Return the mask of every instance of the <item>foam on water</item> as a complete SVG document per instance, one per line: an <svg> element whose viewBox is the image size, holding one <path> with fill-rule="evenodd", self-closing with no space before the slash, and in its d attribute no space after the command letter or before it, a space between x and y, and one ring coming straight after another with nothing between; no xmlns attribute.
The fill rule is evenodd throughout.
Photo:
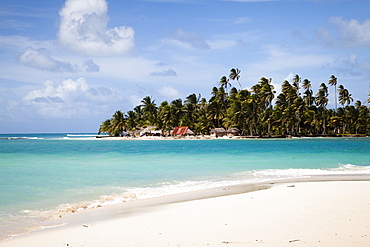
<svg viewBox="0 0 370 247"><path fill-rule="evenodd" d="M89 137L96 136L98 135L92 134L67 134L68 137Z"/></svg>
<svg viewBox="0 0 370 247"><path fill-rule="evenodd" d="M50 219L64 217L64 216L86 210L122 203L140 199L144 199L200 190L255 182L259 182L284 179L293 178L301 178L319 175L327 175L370 174L370 167L347 164L336 168L322 169L271 169L247 171L233 174L223 177L216 177L211 180L189 181L175 181L162 183L152 187L142 187L122 188L125 192L119 194L101 195L97 200L74 203L68 203L59 205L57 208L46 211L41 211L25 210L21 212L34 217L40 217L44 219Z"/></svg>
<svg viewBox="0 0 370 247"><path fill-rule="evenodd" d="M15 137L8 137L5 139L14 140L19 140L17 139L23 140L21 139L32 140L43 139L45 138L35 137L37 136L33 137L29 137L25 136L21 137L13 136Z"/></svg>
<svg viewBox="0 0 370 247"><path fill-rule="evenodd" d="M359 174L370 174L370 166L358 166L350 164L345 165L341 165L336 168L314 169L292 169L294 168L286 169L271 169L255 171L248 171L241 174L247 174L251 173L257 177L263 177L268 179L281 178L286 178L299 177L319 175L336 175Z"/></svg>

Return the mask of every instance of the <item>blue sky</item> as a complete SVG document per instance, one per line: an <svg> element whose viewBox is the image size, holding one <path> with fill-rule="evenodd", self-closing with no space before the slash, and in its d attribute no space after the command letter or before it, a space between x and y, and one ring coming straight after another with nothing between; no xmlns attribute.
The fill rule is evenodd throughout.
<svg viewBox="0 0 370 247"><path fill-rule="evenodd" d="M97 132L100 124L117 110L129 111L146 96L152 96L158 104L164 100L184 99L191 93L199 93L208 100L212 87L217 86L222 75L228 75L231 68L238 68L242 71L240 81L243 87L248 89L259 81L260 77L272 78L275 89L279 92L283 80L291 80L296 73L303 79L311 80L315 94L322 82L327 83L333 73L338 79L338 85L342 84L349 90L355 100L366 101L369 89L370 71L370 0L198 0L133 0L129 1L111 0L0 0L0 133ZM328 107L333 107L334 87L328 87L331 101Z"/></svg>

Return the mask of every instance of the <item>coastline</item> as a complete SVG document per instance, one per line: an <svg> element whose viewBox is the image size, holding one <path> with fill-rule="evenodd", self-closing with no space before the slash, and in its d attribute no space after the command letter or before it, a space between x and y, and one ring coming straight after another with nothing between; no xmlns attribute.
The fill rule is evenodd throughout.
<svg viewBox="0 0 370 247"><path fill-rule="evenodd" d="M9 140L29 139L31 140L46 139L69 140L218 140L216 139L223 140L221 139L230 140L239 140L262 139L292 139L319 138L365 138L370 136L363 134L355 134L321 135L302 135L298 136L284 135L276 135L254 136L248 136L228 135L216 137L215 135L192 135L180 136L182 135L174 136L159 136L155 135L139 136L125 136L117 137L108 135L86 134L79 134L57 133L53 134L43 133L26 133L22 134L0 134L0 139ZM51 137L46 135L53 135Z"/></svg>
<svg viewBox="0 0 370 247"><path fill-rule="evenodd" d="M182 136L176 137L170 136L166 137L158 136L153 136L131 137L121 137L108 136L78 137L80 138L72 137L65 138L68 140L129 140L186 140L240 140L263 139L292 139L303 138L301 139L308 138L367 138L370 136L364 135L358 135L355 134L351 135L341 135L323 136L319 135L313 136L236 136L228 137L230 136L217 137L206 135L208 136Z"/></svg>
<svg viewBox="0 0 370 247"><path fill-rule="evenodd" d="M134 201L94 209L67 216L54 222L57 227L31 232L0 243L3 247L20 246L157 246L224 246L225 244L239 246L253 245L274 246L311 246L316 243L325 246L370 246L370 200L368 196L370 191L370 175L332 175L244 184L203 190Z"/></svg>

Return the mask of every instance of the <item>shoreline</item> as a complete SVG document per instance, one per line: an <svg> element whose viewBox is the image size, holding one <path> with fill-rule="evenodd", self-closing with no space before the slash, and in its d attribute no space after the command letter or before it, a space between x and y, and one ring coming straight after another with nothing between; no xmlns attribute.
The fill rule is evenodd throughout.
<svg viewBox="0 0 370 247"><path fill-rule="evenodd" d="M343 138L367 138L370 136L363 134L352 134L330 135L307 135L293 136L289 135L255 136L230 136L226 135L217 137L213 135L200 135L178 136L155 136L157 135L149 136L122 136L118 137L106 135L88 134L76 134L60 133L56 133L56 135L63 135L65 136L47 138L43 137L39 137L36 135L53 135L53 133L32 133L26 134L0 134L1 135L8 135L4 137L0 137L0 139L9 140L42 140L46 139L67 140L244 140L263 139L267 140L272 139L310 139ZM30 135L29 137L26 135Z"/></svg>
<svg viewBox="0 0 370 247"><path fill-rule="evenodd" d="M330 183L338 183L345 187L355 187L357 188L352 194L366 197L370 191L370 175L362 174L360 175L326 175L314 176L306 178L297 178L254 183L243 184L202 190L133 201L84 211L66 216L53 222L56 227L35 231L15 237L13 239L0 242L0 246L8 247L13 246L29 246L51 246L50 243L59 243L52 246L68 246L66 241L70 241L69 246L82 246L84 242L89 246L100 246L107 242L106 246L121 246L122 242L117 242L120 238L115 235L120 235L118 225L124 225L128 223L134 228L141 227L146 222L145 217L153 217L160 212L162 212L161 217L154 220L153 224L170 221L173 220L167 215L169 209L173 210L177 210L185 205L198 204L201 208L203 204L207 204L206 208L227 204L231 198L247 197L266 194L276 197L279 193L275 192L280 188L295 190L291 188L307 187L309 192L311 187L316 187L316 189L312 194L318 196L323 191L317 190L317 187L326 188ZM164 246L162 245L150 245L151 241L156 241L163 240L163 236L152 235L153 239L146 242L137 238L137 233L133 235L131 244L138 243L138 246ZM185 239L180 241L172 238L168 238L163 242L171 246L182 243L181 241L185 241L182 246L193 246ZM97 242L90 242L89 237L90 231L102 236L97 238ZM240 214L247 214L248 217L253 215L253 211L248 213L242 210L235 213L235 220L237 220ZM239 206L237 204L226 206L221 213L229 214L233 206ZM268 209L263 207L270 207L271 202L268 199L260 208L264 211ZM223 215L215 215L205 220L211 222ZM197 207L189 210L190 215L199 213ZM348 200L339 194L337 200L345 202ZM285 203L282 199L276 198L275 203ZM196 241L213 240L210 236ZM367 238L363 237L370 244L370 229ZM225 240L224 244L228 243L232 245L233 241ZM193 229L185 228L179 231L190 231ZM136 223L131 220L136 218L140 219ZM274 246L283 246L274 241ZM295 196L304 196L304 194L300 193ZM366 190L359 190L359 188L366 188ZM256 222L252 223L257 225L261 223ZM355 246L366 246L364 245L352 245ZM340 204L336 206L340 209ZM370 210L370 206L365 209ZM241 230L233 229L237 232ZM211 223L207 226L212 227ZM298 242L302 244L302 241L295 241ZM80 244L74 244L73 241ZM71 236L72 232L76 233ZM337 192L341 192L340 188ZM149 230L148 234L152 234ZM99 240L101 245L98 244Z"/></svg>
<svg viewBox="0 0 370 247"><path fill-rule="evenodd" d="M250 140L257 139L261 140L266 139L306 139L337 138L367 138L370 136L364 135L352 135L330 136L321 136L291 136L290 137L286 136L235 136L231 137L225 136L221 137L207 136L188 136L176 137L168 136L170 137L154 136L132 137L116 137L112 136L96 137L76 138L72 137L65 138L63 139L70 140Z"/></svg>

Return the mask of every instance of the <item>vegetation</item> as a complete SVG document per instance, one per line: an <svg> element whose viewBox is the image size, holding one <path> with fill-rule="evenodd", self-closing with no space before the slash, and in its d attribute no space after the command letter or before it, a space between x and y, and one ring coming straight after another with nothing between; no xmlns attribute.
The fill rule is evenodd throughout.
<svg viewBox="0 0 370 247"><path fill-rule="evenodd" d="M239 80L241 70L232 68L229 77L222 76L219 83L219 87L213 87L209 101L193 93L186 97L185 101L177 99L170 102L164 101L157 105L152 97L146 96L141 102L142 104L129 111L125 114L120 111L116 111L113 116L102 123L99 129L99 133L106 133L116 136L123 135L124 131L135 131L147 126L156 126L165 133L177 126L187 126L197 134L209 134L211 129L223 127L227 129L234 128L240 129L241 135L252 136L282 136L286 135L299 136L335 135L356 134L370 134L370 109L357 100L352 106L353 98L347 89L342 85L337 86L338 79L333 75L329 78L328 83L335 87L335 109L327 109L329 90L326 84L322 83L315 95L312 89L311 81L307 79L302 80L297 74L291 83L285 79L282 85L282 91L277 97L270 79L262 77L258 83L252 86L250 91L242 88ZM233 87L228 91L231 86L230 81L238 81L240 89ZM339 101L340 107L336 107Z"/></svg>

